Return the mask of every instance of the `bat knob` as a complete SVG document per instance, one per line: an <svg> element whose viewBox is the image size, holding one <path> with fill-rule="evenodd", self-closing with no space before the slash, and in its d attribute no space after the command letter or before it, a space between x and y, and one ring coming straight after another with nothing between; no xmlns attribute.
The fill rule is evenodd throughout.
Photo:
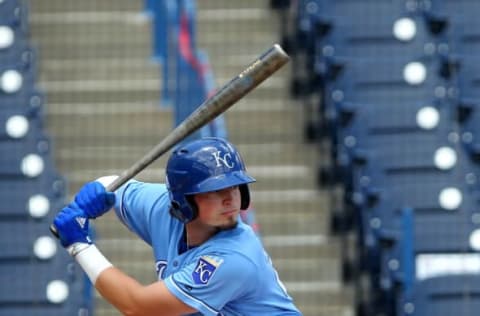
<svg viewBox="0 0 480 316"><path fill-rule="evenodd" d="M58 231L54 224L51 224L49 228L51 233L58 239L60 238Z"/></svg>

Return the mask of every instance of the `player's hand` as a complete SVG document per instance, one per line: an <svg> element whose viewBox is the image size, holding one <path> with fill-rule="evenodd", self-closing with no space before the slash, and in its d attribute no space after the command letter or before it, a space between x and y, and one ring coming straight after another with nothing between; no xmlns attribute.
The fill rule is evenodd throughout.
<svg viewBox="0 0 480 316"><path fill-rule="evenodd" d="M83 210L88 217L89 218L94 218L98 217L102 215L112 208L115 203L115 193L106 191L105 187L101 183L97 181L93 181L86 184L82 187L75 197L75 202L79 208Z"/></svg>
<svg viewBox="0 0 480 316"><path fill-rule="evenodd" d="M75 202L73 202L61 210L54 219L54 223L58 233L60 241L63 247L67 248L75 243L84 243L91 244L92 242L89 236L89 220L83 210L77 206Z"/></svg>

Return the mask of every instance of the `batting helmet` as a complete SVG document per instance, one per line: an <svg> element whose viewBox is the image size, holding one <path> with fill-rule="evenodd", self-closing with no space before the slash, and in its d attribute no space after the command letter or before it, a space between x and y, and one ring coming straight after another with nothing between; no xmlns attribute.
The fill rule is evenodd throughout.
<svg viewBox="0 0 480 316"><path fill-rule="evenodd" d="M255 179L249 176L246 172L242 158L233 145L223 139L209 137L193 141L174 150L167 163L166 174L166 181L171 200L170 214L184 223L186 223L196 218L198 214L198 209L190 195L219 190L234 186L239 186L241 197L241 209L247 209L250 202L250 196L247 184L255 181Z"/></svg>

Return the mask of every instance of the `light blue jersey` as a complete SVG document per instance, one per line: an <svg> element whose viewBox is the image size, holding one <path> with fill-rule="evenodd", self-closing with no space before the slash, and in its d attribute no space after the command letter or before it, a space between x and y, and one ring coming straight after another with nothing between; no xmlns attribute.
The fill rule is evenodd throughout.
<svg viewBox="0 0 480 316"><path fill-rule="evenodd" d="M130 181L117 191L116 212L124 224L152 247L155 256L158 278L163 279L170 292L186 304L196 309L203 315L245 316L254 315L301 315L282 285L267 253L251 228L240 221L236 228L220 232L201 245L180 254L179 250L183 240L184 224L169 215L170 199L165 185Z"/></svg>

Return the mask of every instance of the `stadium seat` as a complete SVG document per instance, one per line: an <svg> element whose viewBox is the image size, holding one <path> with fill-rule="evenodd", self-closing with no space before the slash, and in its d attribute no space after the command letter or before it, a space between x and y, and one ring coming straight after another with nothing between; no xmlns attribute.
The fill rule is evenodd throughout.
<svg viewBox="0 0 480 316"><path fill-rule="evenodd" d="M37 55L36 49L31 46L27 40L23 39L15 39L9 46L3 47L3 45L7 45L9 43L2 43L0 38L0 65L10 67L21 70L29 69L30 68L35 69L35 66ZM5 31L0 25L0 37L4 31Z"/></svg>
<svg viewBox="0 0 480 316"><path fill-rule="evenodd" d="M35 259L29 260L12 260L14 261L2 260L0 263L0 280L3 285L0 289L0 315L8 315L3 312L10 310L18 310L22 308L26 314L31 308L33 313L36 309L38 305L54 312L56 309L61 310L69 305L76 304L78 306L82 299L81 295L84 284L84 274L64 250L57 254L53 259L46 261L39 261Z"/></svg>
<svg viewBox="0 0 480 316"><path fill-rule="evenodd" d="M436 54L437 39L431 36L420 17L400 16L386 16L391 18L386 21L381 21L370 24L364 24L348 20L342 19L336 22L329 34L319 39L317 44L320 48L317 57L321 59L325 57L337 56L345 58L357 59L361 60L366 59L383 59L388 56L393 59L396 56L402 56L402 58L409 56L415 57L424 54L428 56Z"/></svg>
<svg viewBox="0 0 480 316"><path fill-rule="evenodd" d="M36 303L20 306L16 305L12 306L7 306L0 308L0 316L43 316L48 315L54 316L77 315L91 315L92 311L85 307L80 303L73 302L68 304L56 304L46 305L42 303L36 304Z"/></svg>
<svg viewBox="0 0 480 316"><path fill-rule="evenodd" d="M374 202L361 208L359 213L361 224L363 256L363 266L373 274L381 274L393 281L392 275L402 274L402 268L399 264L402 256L403 239L402 218L401 209L406 206L411 207L414 211L413 231L414 253L435 253L476 252L475 246L472 242L472 237L479 227L479 223L475 221L475 211L479 206L477 194L471 192L471 186L452 180L452 175L448 173L430 172L417 172L406 175L389 175L376 194Z"/></svg>
<svg viewBox="0 0 480 316"><path fill-rule="evenodd" d="M27 108L19 106L17 109L9 107L0 110L0 145L3 140L11 139L9 140L15 139L20 140L26 138L32 138L34 134L43 128L44 119L40 108L27 109Z"/></svg>
<svg viewBox="0 0 480 316"><path fill-rule="evenodd" d="M352 113L348 124L338 124L346 128L337 128L333 140L336 145L332 154L336 162L334 167L341 171L341 180L348 192L354 184L354 177L361 178L359 175L370 167L374 170L381 170L383 165L387 164L402 163L406 166L413 163L412 168L419 163L415 150L419 148L419 154L431 150L430 156L422 159L433 159L434 151L442 144L451 143L447 138L455 136L455 126L450 117L448 103L440 103L440 106L425 106L411 102L403 107L399 104L390 108L389 105L379 107L373 106L359 106L358 111L349 107ZM342 123L348 123L341 119Z"/></svg>
<svg viewBox="0 0 480 316"><path fill-rule="evenodd" d="M17 218L28 218L41 219L52 215L54 211L58 210L65 205L66 184L64 179L60 177L56 171L52 170L52 167L47 165L47 170L38 176L33 178L21 177L0 177L0 197L5 201L9 200L9 203L0 204L0 218L4 219Z"/></svg>
<svg viewBox="0 0 480 316"><path fill-rule="evenodd" d="M4 0L0 2L0 25L5 25L14 28L19 28L24 36L28 36L28 17L27 6L19 0Z"/></svg>
<svg viewBox="0 0 480 316"><path fill-rule="evenodd" d="M4 94L0 92L0 102L2 105L0 111L15 111L22 112L31 116L36 114L34 113L42 113L44 109L44 105L45 101L44 93L36 89L27 88L29 89L23 89L15 93L8 94Z"/></svg>
<svg viewBox="0 0 480 316"><path fill-rule="evenodd" d="M18 218L7 220L4 217L0 223L1 235L0 245L2 249L0 256L0 261L27 260L31 259L46 260L50 259L57 254L58 251L63 251L59 247L58 243L51 235L48 229L48 222L35 219L26 220L22 218Z"/></svg>
<svg viewBox="0 0 480 316"><path fill-rule="evenodd" d="M398 315L405 316L421 316L425 315L448 316L454 315L459 316L473 316L477 315L480 308L480 274L475 274L468 273L464 274L457 274L434 277L415 282L411 290L398 306Z"/></svg>
<svg viewBox="0 0 480 316"><path fill-rule="evenodd" d="M326 82L324 93L325 102L324 115L329 119L330 129L337 129L335 121L339 115L337 105L342 103L363 104L376 104L381 107L393 106L397 104L401 105L420 100L431 100L448 98L448 79L440 77L439 72L441 61L435 58L425 58L421 57L417 59L382 59L357 62L353 60L344 60L332 59L327 62L340 67L336 74L327 76L332 80Z"/></svg>
<svg viewBox="0 0 480 316"><path fill-rule="evenodd" d="M24 93L35 88L35 69L31 67L31 64L24 64L21 62L15 65L10 65L0 64L0 99L4 99L8 103L10 98L14 98Z"/></svg>
<svg viewBox="0 0 480 316"><path fill-rule="evenodd" d="M0 147L2 150L2 154L0 157L0 177L26 177L33 178L38 176L46 170L52 170L51 166L53 162L51 154L51 142L49 137L40 133L42 132L38 132L31 138L24 138L20 140L14 139L8 139L0 142Z"/></svg>

